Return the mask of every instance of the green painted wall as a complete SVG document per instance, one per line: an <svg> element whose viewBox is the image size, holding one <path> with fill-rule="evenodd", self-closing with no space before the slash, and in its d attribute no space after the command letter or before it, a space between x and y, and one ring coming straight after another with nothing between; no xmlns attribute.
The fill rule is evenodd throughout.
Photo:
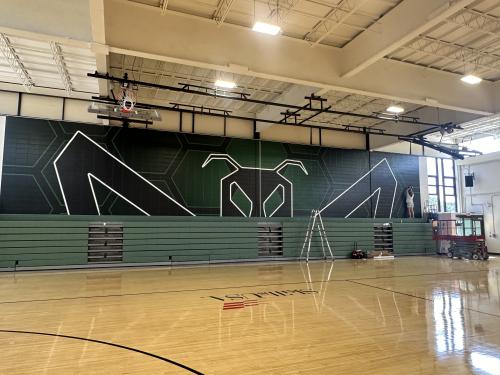
<svg viewBox="0 0 500 375"><path fill-rule="evenodd" d="M393 224L393 244L395 253L403 255L423 254L432 254L436 253L436 242L432 240L432 225L427 223L419 225L416 225L408 223L397 223L397 222Z"/></svg>
<svg viewBox="0 0 500 375"><path fill-rule="evenodd" d="M375 216L382 218L406 217L404 188L412 184L416 189L415 207L416 217L420 215L418 156L290 144L275 142L103 126L28 118L8 117L6 122L0 202L0 214L65 214L142 215L146 212L151 215L166 216L209 216L240 217L244 213L253 217L308 217L312 209L323 209L321 216L335 218L369 218ZM377 191L377 198L366 199ZM89 172L94 178L89 181Z"/></svg>
<svg viewBox="0 0 500 375"><path fill-rule="evenodd" d="M124 226L124 263L183 262L196 261L211 262L224 260L257 259L257 224L262 220L257 218L185 217L87 216L43 215L0 215L0 268L13 268L17 263L17 267L60 266L87 265L87 241L88 223L93 222L121 222ZM347 257L354 248L357 241L358 248L370 251L373 247L373 219L324 219L325 228L336 256ZM404 221L399 220L393 223L394 237L394 253L398 255L421 254L433 254L435 250L430 224L418 220ZM303 218L281 218L272 220L283 224L284 258L293 258L299 256L308 222ZM322 255L320 240L318 236L312 243L311 257L318 257Z"/></svg>

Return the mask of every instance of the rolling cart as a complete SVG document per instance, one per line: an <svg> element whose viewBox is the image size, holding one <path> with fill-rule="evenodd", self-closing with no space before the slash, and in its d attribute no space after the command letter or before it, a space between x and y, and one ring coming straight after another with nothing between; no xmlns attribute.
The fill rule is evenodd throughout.
<svg viewBox="0 0 500 375"><path fill-rule="evenodd" d="M484 230L484 219L483 215L456 214L454 219L444 219L438 218L432 221L433 229L433 239L437 241L439 253L445 253L449 258L453 258L477 260L487 260L489 257L485 241ZM447 247L442 247L444 243Z"/></svg>

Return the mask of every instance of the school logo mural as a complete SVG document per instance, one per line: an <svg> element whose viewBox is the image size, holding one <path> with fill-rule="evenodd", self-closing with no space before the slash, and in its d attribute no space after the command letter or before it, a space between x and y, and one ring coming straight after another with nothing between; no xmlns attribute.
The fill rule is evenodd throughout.
<svg viewBox="0 0 500 375"><path fill-rule="evenodd" d="M54 121L8 117L6 122L4 156L0 202L0 213L32 214L205 216L276 217L309 216L311 209L319 209L324 217L359 218L380 218L403 217L405 211L404 200L404 186L419 186L418 159L412 156L289 144L137 129L129 129ZM417 197L416 211L417 217L420 210Z"/></svg>
<svg viewBox="0 0 500 375"><path fill-rule="evenodd" d="M308 173L302 162L298 160L294 160L286 159L272 169L268 168L244 167L242 166L228 154L210 154L201 167L205 168L210 163L215 160L220 160L224 161L231 166L234 170L225 176L220 180L220 216L238 216L238 212L245 217L260 216L258 212L262 212L264 217L280 216L283 217L293 217L293 183L282 174L282 170L291 165L300 168L306 176ZM240 200L243 199L242 203L237 201L238 192L240 195Z"/></svg>

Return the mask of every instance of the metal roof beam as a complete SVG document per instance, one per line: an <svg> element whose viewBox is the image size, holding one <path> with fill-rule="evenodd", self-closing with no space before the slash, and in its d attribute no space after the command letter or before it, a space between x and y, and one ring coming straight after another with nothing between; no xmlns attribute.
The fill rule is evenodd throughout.
<svg viewBox="0 0 500 375"><path fill-rule="evenodd" d="M61 49L60 45L54 42L50 42L50 46L52 51L54 61L63 83L66 91L68 95L71 95L73 88L71 80Z"/></svg>
<svg viewBox="0 0 500 375"><path fill-rule="evenodd" d="M494 56L499 49L498 40L500 37L500 18L495 17L472 9L466 8L461 12L447 19L446 22L455 27L451 30L446 30L445 34L439 37L426 39L427 43L425 47L419 49L403 47L388 58L394 58L394 55L402 50L411 51L403 58L395 58L395 59L403 62L408 60L413 64L419 64L430 56L434 56L436 58L430 62L424 64L425 66L448 71L455 72L460 69L460 73L464 72L462 68L468 63L474 64L476 74L482 74L494 71L497 66L496 61L500 56ZM451 35L462 28L466 28L480 34L483 42L480 47L470 48L460 53L459 59L454 58L453 53L466 47L451 41L445 42L441 40L447 35ZM444 48L448 53L440 53L436 55L427 53L434 48L432 48L434 41L442 42L447 44ZM435 66L437 62L442 62L443 58L451 63L446 65ZM417 60L411 58L418 53L421 55ZM414 47L417 41L413 41L409 47ZM488 60L492 62L494 66L488 65ZM441 45L436 48L440 52L441 52ZM481 60L487 60L484 66ZM487 58L494 55L492 59ZM481 67L477 65L481 63Z"/></svg>
<svg viewBox="0 0 500 375"><path fill-rule="evenodd" d="M489 54L480 50L451 43L425 36L417 39L403 48L424 54L428 56L432 56L451 61L465 65L469 63L474 65L474 67L478 67L486 69L490 71L500 72L500 68L498 64L500 56Z"/></svg>
<svg viewBox="0 0 500 375"><path fill-rule="evenodd" d="M169 0L163 0L161 4L161 15L165 15L167 11Z"/></svg>
<svg viewBox="0 0 500 375"><path fill-rule="evenodd" d="M474 2L474 0L404 0L380 19L380 25L377 25L378 35L364 32L343 48L344 56L341 77L350 78L377 61L403 46L464 8Z"/></svg>
<svg viewBox="0 0 500 375"><path fill-rule="evenodd" d="M379 17L380 16L376 13L359 10L356 14L356 15L376 22L376 21ZM337 8L340 4L333 5L335 4L332 4L331 0L302 0L308 2L315 5L319 5L327 7L333 7ZM392 3L390 5L394 6L397 4ZM265 0L259 0L262 1L267 1ZM321 18L325 18L323 17L318 17ZM374 0L377 1L379 0Z"/></svg>
<svg viewBox="0 0 500 375"><path fill-rule="evenodd" d="M315 46L335 31L339 27L346 22L348 18L352 16L357 11L368 1L366 0L341 0L341 2L336 6L326 15L324 19L317 23L311 31L303 38L311 43L311 46Z"/></svg>
<svg viewBox="0 0 500 375"><path fill-rule="evenodd" d="M470 29L482 34L492 36L497 38L500 37L500 18L495 17L475 10L466 8L464 11L452 16L446 20L446 22Z"/></svg>
<svg viewBox="0 0 500 375"><path fill-rule="evenodd" d="M310 48L308 42L299 42L286 37L273 38L239 27L216 28L213 20L203 20L168 12L165 16L161 16L158 7L156 13L145 7L141 7L115 0L106 0L106 40L111 54L119 54L161 61L244 76L278 81L294 84L352 93L421 105L430 105L484 115L490 114L493 107L491 82L485 82L474 89L474 95L470 94L471 88L465 86L453 75L387 59L381 59L350 79L340 77L344 55L341 48ZM123 20L133 16L137 24L132 33ZM162 38L150 38L151 29L160 34Z"/></svg>
<svg viewBox="0 0 500 375"><path fill-rule="evenodd" d="M34 83L28 72L19 57L16 53L9 40L4 34L0 34L0 51L3 55L11 68L17 76L20 82L23 85L27 92L30 92L32 87L34 86Z"/></svg>
<svg viewBox="0 0 500 375"><path fill-rule="evenodd" d="M219 26L222 25L230 11L233 4L234 4L235 0L220 0L217 5L217 7L214 13L213 18Z"/></svg>

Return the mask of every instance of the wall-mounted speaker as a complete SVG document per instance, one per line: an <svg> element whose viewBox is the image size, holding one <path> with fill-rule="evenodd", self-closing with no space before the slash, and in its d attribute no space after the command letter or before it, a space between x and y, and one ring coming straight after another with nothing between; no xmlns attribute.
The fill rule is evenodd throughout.
<svg viewBox="0 0 500 375"><path fill-rule="evenodd" d="M465 178L465 187L473 187L474 185L474 175L466 175Z"/></svg>

